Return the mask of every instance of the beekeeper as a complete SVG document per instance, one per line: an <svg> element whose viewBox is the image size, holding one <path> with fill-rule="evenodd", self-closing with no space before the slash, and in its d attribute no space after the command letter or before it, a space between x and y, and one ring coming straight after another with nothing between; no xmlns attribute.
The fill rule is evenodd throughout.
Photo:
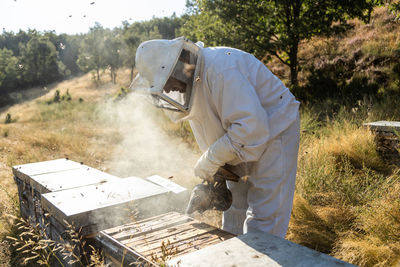
<svg viewBox="0 0 400 267"><path fill-rule="evenodd" d="M202 43L194 43L182 37L172 40L150 40L139 45L136 54L136 66L138 73L131 86L132 90L149 94L156 106L164 108L174 121L188 120L200 149L204 152L196 164L194 170L195 175L206 180L211 180L219 167L227 163L235 166L235 172L244 178L237 183L228 181L228 188L232 191L233 201L232 206L223 213L222 228L227 231L238 235L254 230L267 232L284 238L287 230L291 212L294 192L299 142L299 116L298 111L299 103L284 85L265 65L250 54L233 48L219 47L204 48Z"/></svg>

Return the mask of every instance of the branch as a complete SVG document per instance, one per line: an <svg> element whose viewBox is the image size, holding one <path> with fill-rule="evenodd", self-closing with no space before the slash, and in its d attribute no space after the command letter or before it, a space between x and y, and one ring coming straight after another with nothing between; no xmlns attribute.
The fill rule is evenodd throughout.
<svg viewBox="0 0 400 267"><path fill-rule="evenodd" d="M271 54L278 58L281 62L282 63L285 65L289 66L289 63L285 62L277 53L276 51L269 51Z"/></svg>

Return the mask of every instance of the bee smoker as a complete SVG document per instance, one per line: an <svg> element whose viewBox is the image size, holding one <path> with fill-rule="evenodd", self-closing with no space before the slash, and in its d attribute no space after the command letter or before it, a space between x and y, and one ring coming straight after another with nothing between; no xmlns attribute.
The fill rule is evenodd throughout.
<svg viewBox="0 0 400 267"><path fill-rule="evenodd" d="M193 189L190 198L189 203L186 210L186 214L190 214L196 211L202 213L207 210L213 209L221 211L225 211L231 206L232 202L232 194L226 185L226 180L237 182L239 181L240 177L231 171L232 166L226 164L218 169L217 173L214 176L214 181L212 182L205 181L201 184L196 185Z"/></svg>

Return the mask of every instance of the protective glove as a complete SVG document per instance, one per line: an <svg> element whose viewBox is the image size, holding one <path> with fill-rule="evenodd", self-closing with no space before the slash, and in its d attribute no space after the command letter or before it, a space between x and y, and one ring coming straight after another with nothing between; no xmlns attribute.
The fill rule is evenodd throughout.
<svg viewBox="0 0 400 267"><path fill-rule="evenodd" d="M237 157L234 149L232 146L228 136L226 134L220 138L204 152L197 162L195 166L194 171L195 176L199 177L202 179L212 182L215 181L213 177L221 166Z"/></svg>
<svg viewBox="0 0 400 267"><path fill-rule="evenodd" d="M212 183L214 174L215 174L220 166L219 164L210 160L208 155L209 153L208 149L198 160L195 166L194 171L195 176L199 177Z"/></svg>

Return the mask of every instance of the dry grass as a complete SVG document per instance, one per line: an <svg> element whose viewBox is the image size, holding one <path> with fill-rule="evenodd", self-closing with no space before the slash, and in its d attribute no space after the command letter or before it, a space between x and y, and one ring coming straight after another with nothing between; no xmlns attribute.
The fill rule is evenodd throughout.
<svg viewBox="0 0 400 267"><path fill-rule="evenodd" d="M400 201L399 196L400 192L399 173L396 173L392 179L397 182L388 183L386 187L382 189L384 192L383 197L375 200L362 210L355 222L355 227L351 231L345 232L335 248L334 255L348 261L361 266L397 266L400 262Z"/></svg>
<svg viewBox="0 0 400 267"><path fill-rule="evenodd" d="M365 121L390 119L399 120L398 99L389 98L378 105L368 100L363 101L355 108L342 108L337 114L331 114L323 106L303 107L301 119L301 141L296 192L292 216L287 237L293 241L330 254L360 266L384 266L400 264L400 206L399 202L400 186L399 168L383 162L377 153L373 135L366 129L359 126ZM12 178L11 165L21 164L65 157L111 173L116 170L112 168L112 152L127 150L123 145L121 132L112 119L105 119L102 113L104 99L110 99L122 86L126 88L129 84L127 71L121 71L118 76L121 82L117 85L107 84L108 77L104 77L102 83L94 83L89 74L43 88L37 88L27 92L26 97L20 94L14 95L20 103L2 110L0 117L2 123L8 112L16 122L0 124L0 227L0 265L10 266L10 259L15 259L5 238L12 230L12 222L4 214L16 214L16 188ZM310 42L302 45L300 54L303 59L330 56L348 56L360 47L365 53L382 56L392 52L399 40L398 30L392 30L393 24L384 22L390 17L384 9L377 9L372 25L363 25L354 20L355 30L343 37L315 38ZM189 144L190 149L197 150L192 134L187 124L170 124L161 114L156 121L167 134ZM210 211L196 218L217 226L221 225L221 212ZM73 101L47 105L46 101L52 99L57 88L63 95L68 89ZM275 64L273 68L284 76L289 72L283 67ZM378 32L383 34L381 39L376 38ZM300 74L300 80L305 78L305 74Z"/></svg>
<svg viewBox="0 0 400 267"><path fill-rule="evenodd" d="M399 168L383 162L378 153L373 134L366 128L358 126L362 123L357 113L362 111L341 112L333 119L328 119L323 123L317 123L311 119L318 117L318 113L310 109L302 109L302 130L296 193L293 210L287 238L293 241L332 255L349 262L362 266L389 266L398 264L400 257L400 222L399 191L400 185ZM381 106L372 106L370 112L376 114L380 113ZM383 115L382 120L386 119Z"/></svg>
<svg viewBox="0 0 400 267"><path fill-rule="evenodd" d="M66 157L78 162L83 162L88 165L104 170L105 163L114 147L120 140L118 130L111 127L104 128L101 118L96 116L96 109L99 101L112 94L121 86L105 83L96 87L88 74L71 80L55 84L46 89L36 88L26 92L26 97L19 95L18 99L20 103L2 110L0 118L4 118L9 112L16 121L8 124L0 124L0 174L2 178L0 182L0 250L1 266L9 265L11 254L8 243L4 238L11 230L12 224L6 214L12 214L17 215L17 190L12 177L11 166L15 165ZM63 93L68 89L72 97L72 101L48 105L44 102L52 98L57 88ZM78 98L83 98L84 102L79 102Z"/></svg>
<svg viewBox="0 0 400 267"><path fill-rule="evenodd" d="M11 166L66 157L77 162L81 162L98 169L114 174L112 163L114 151L127 150L122 140L120 125L112 118L104 115L104 111L109 107L108 101L112 101L113 97L122 87L127 88L129 84L129 71L121 70L119 74L119 84L115 85L107 82L108 77L104 77L101 83L94 83L89 74L43 88L35 88L15 96L19 103L3 109L0 114L0 118L4 118L9 112L16 121L9 123L0 123L0 173L2 177L0 184L0 266L19 266L24 260L15 255L5 237L13 233L12 222L6 214L18 215L17 189L12 177ZM187 125L173 125L164 123L165 116L158 121L168 133L175 138L183 138L187 140L191 138ZM62 96L68 91L72 97L72 101L62 101L58 103L50 103L57 89ZM185 185L194 185L194 180L190 183L185 179ZM94 261L97 255L91 255ZM136 173L129 173L129 175L136 175ZM179 133L173 134L176 129ZM80 97L84 101L79 101Z"/></svg>

